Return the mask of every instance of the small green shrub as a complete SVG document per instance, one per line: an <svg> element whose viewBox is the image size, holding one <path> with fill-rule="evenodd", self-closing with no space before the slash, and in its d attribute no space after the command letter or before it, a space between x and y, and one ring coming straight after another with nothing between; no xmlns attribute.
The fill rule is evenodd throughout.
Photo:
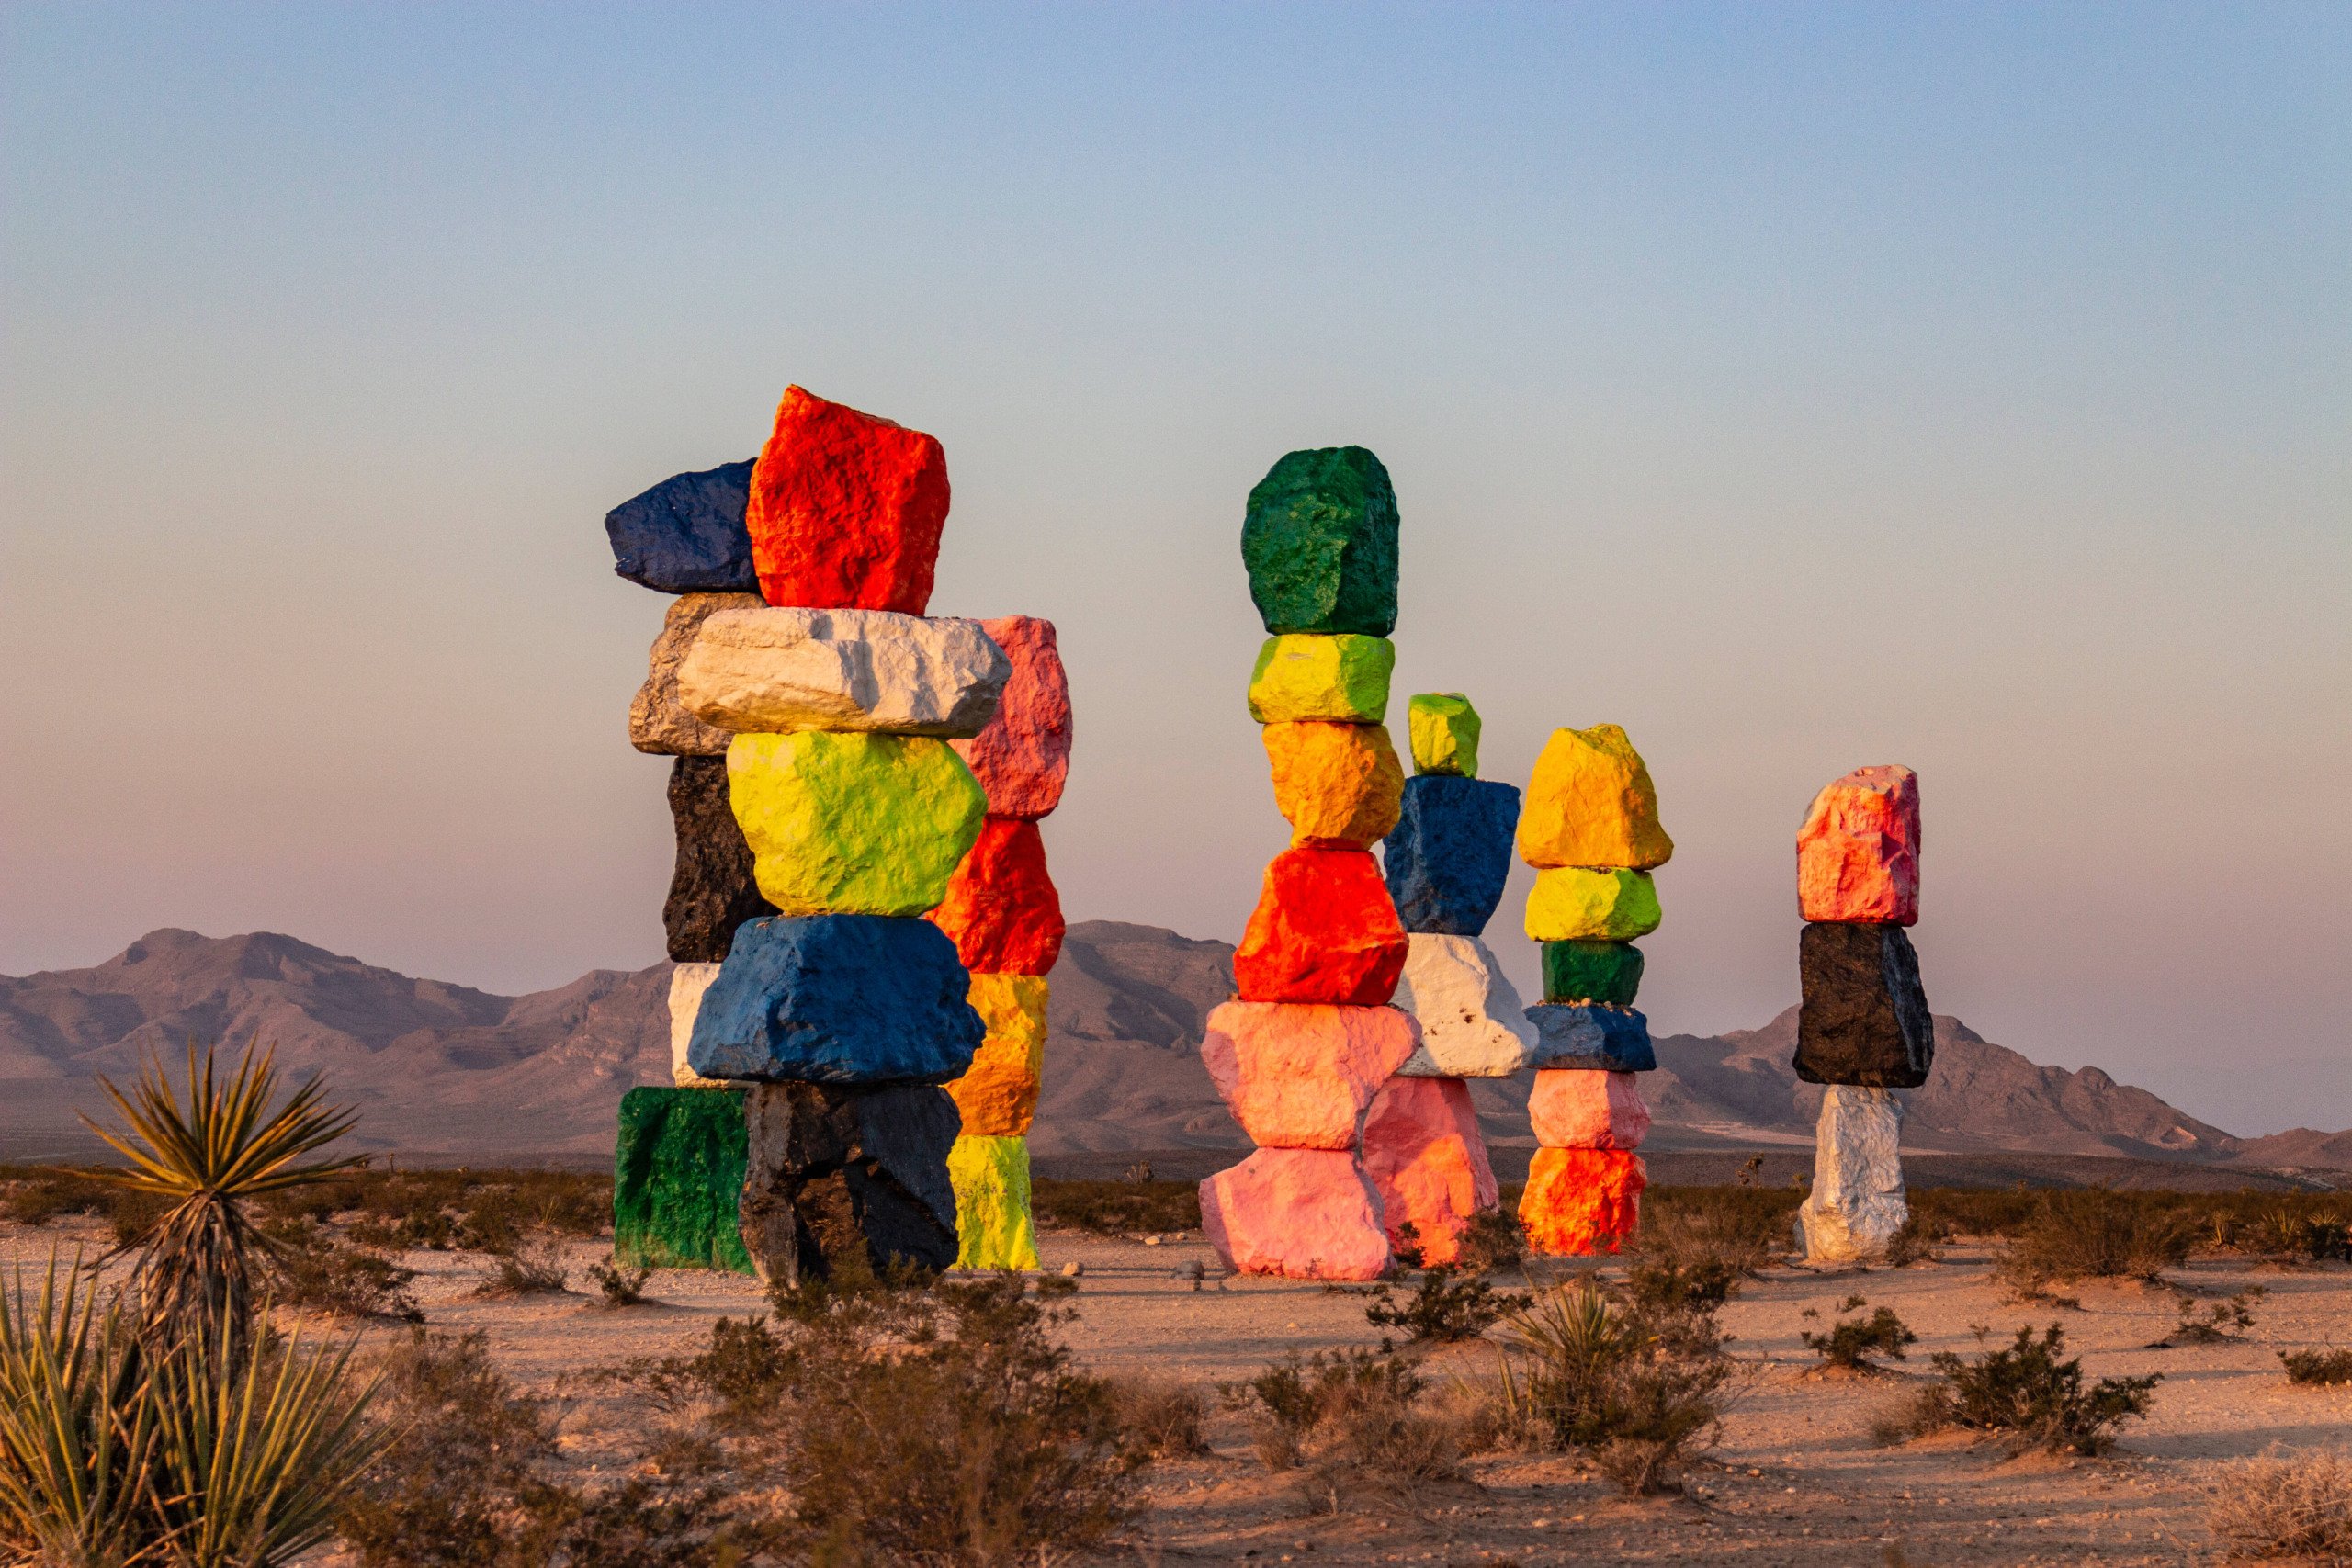
<svg viewBox="0 0 2352 1568"><path fill-rule="evenodd" d="M2120 1424L2144 1415L2161 1375L2102 1380L2086 1387L2079 1358L2065 1358L2064 1329L2052 1324L2038 1340L2030 1327L2020 1327L2011 1346L1986 1351L1972 1361L1951 1352L1938 1352L1930 1359L1942 1381L1931 1390L1932 1403L1917 1412L1920 1421L1939 1416L1941 1424L2002 1435L2019 1445L2094 1456L2111 1447ZM1980 1343L1989 1331L1978 1329Z"/></svg>
<svg viewBox="0 0 2352 1568"><path fill-rule="evenodd" d="M1461 1278L1451 1265L1421 1269L1412 1293L1399 1303L1387 1283L1372 1287L1365 1316L1373 1327L1402 1329L1409 1340L1452 1343L1477 1338L1522 1300L1516 1292L1498 1292L1483 1278Z"/></svg>
<svg viewBox="0 0 2352 1568"><path fill-rule="evenodd" d="M608 1308L619 1308L641 1304L644 1301L643 1288L650 1276L650 1268L620 1265L617 1261L608 1260L591 1264L587 1271L599 1289L602 1304Z"/></svg>
<svg viewBox="0 0 2352 1568"><path fill-rule="evenodd" d="M2171 1349L2185 1345L2209 1345L2239 1339L2253 1324L2253 1307L2267 1294L2267 1288L2257 1285L2245 1288L2222 1300L2205 1303L2200 1313L2198 1298L2185 1291L2175 1294L2178 1322L2165 1337L2148 1347L2153 1349Z"/></svg>
<svg viewBox="0 0 2352 1568"><path fill-rule="evenodd" d="M2321 1386L2352 1384L2352 1349L2278 1351L2288 1379L2292 1383Z"/></svg>
<svg viewBox="0 0 2352 1568"><path fill-rule="evenodd" d="M1458 1238L1458 1268L1469 1274L1487 1274L1518 1267L1523 1258L1526 1238L1524 1227L1514 1209L1498 1207L1475 1213Z"/></svg>
<svg viewBox="0 0 2352 1568"><path fill-rule="evenodd" d="M1850 1296L1838 1307L1839 1315L1824 1334L1801 1329L1799 1341L1817 1353L1826 1365L1849 1371L1869 1372L1882 1370L1870 1359L1876 1355L1897 1360L1905 1359L1905 1348L1917 1342L1917 1337L1891 1308L1882 1305L1867 1317L1843 1315L1859 1311L1869 1303L1860 1296ZM1816 1315L1812 1309L1807 1309L1806 1315Z"/></svg>

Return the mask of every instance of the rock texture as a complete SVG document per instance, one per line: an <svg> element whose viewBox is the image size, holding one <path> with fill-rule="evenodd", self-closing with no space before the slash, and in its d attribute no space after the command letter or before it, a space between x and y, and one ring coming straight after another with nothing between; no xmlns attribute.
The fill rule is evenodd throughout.
<svg viewBox="0 0 2352 1568"><path fill-rule="evenodd" d="M1040 1089L1043 1049L1047 1032L1047 981L1042 976L978 974L971 976L968 1001L982 1021L985 1036L966 1074L945 1086L958 1109L964 1134L1020 1138L1030 1131Z"/></svg>
<svg viewBox="0 0 2352 1568"><path fill-rule="evenodd" d="M656 591L670 593L752 592L759 586L745 517L752 462L748 460L673 477L611 511L605 521L618 575Z"/></svg>
<svg viewBox="0 0 2352 1568"><path fill-rule="evenodd" d="M1371 1104L1363 1133L1363 1165L1381 1202L1385 1227L1396 1252L1417 1251L1425 1265L1445 1265L1460 1261L1460 1237L1476 1213L1498 1206L1498 1191L1465 1084L1456 1078L1399 1077L1386 1084Z"/></svg>
<svg viewBox="0 0 2352 1568"><path fill-rule="evenodd" d="M718 963L679 964L673 968L668 998L673 1082L676 1088L726 1088L723 1080L706 1078L693 1070L688 1058L694 1024L704 995L723 966Z"/></svg>
<svg viewBox="0 0 2352 1568"><path fill-rule="evenodd" d="M1585 940L1630 942L1653 932L1661 921L1661 913L1652 879L1646 872L1618 869L1548 868L1539 872L1526 907L1525 930L1529 939L1544 942Z"/></svg>
<svg viewBox="0 0 2352 1568"><path fill-rule="evenodd" d="M1793 1067L1804 1081L1894 1089L1925 1084L1934 1058L1933 1024L1921 985L1916 954L1900 925L1815 922L1804 927L1800 948L1802 998Z"/></svg>
<svg viewBox="0 0 2352 1568"><path fill-rule="evenodd" d="M679 964L723 963L730 950L735 931L743 922L778 912L757 888L753 854L730 807L726 761L723 757L680 756L673 766L668 790L676 845L673 875L663 913L669 958Z"/></svg>
<svg viewBox="0 0 2352 1568"><path fill-rule="evenodd" d="M675 674L679 700L689 713L711 727L736 733L785 733L800 730L867 731L945 738L976 736L993 717L1012 664L977 621L854 610L741 608L715 612L703 621Z"/></svg>
<svg viewBox="0 0 2352 1568"><path fill-rule="evenodd" d="M969 1269L1034 1269L1039 1267L1031 1209L1030 1163L1025 1141L1018 1137L966 1135L958 1136L948 1157L948 1168L957 1201L956 1222L959 1247L956 1267Z"/></svg>
<svg viewBox="0 0 2352 1568"><path fill-rule="evenodd" d="M920 616L926 609L950 493L944 450L934 437L821 399L795 385L786 390L774 428L751 474L745 520L761 591L770 604L878 610Z"/></svg>
<svg viewBox="0 0 2352 1568"><path fill-rule="evenodd" d="M1474 706L1464 694L1418 694L1409 700L1408 712L1410 750L1417 773L1476 777L1482 723Z"/></svg>
<svg viewBox="0 0 2352 1568"><path fill-rule="evenodd" d="M1381 460L1363 447L1345 446L1289 452L1250 492L1242 536L1242 553L1253 598L1268 633L1357 634L1385 637L1394 629L1396 611L1398 513L1393 486Z"/></svg>
<svg viewBox="0 0 2352 1568"><path fill-rule="evenodd" d="M1673 845L1659 823L1656 790L1645 765L1620 726L1602 725L1585 729L1556 729L1539 756L1528 789L1527 805L1518 822L1520 857L1532 866L1651 869L1670 859Z"/></svg>
<svg viewBox="0 0 2352 1568"><path fill-rule="evenodd" d="M689 1066L711 1078L834 1084L940 1083L964 1075L984 1037L983 1021L967 1000L968 979L945 935L924 920L854 914L757 919L739 930L732 953L704 997L689 1047Z"/></svg>
<svg viewBox="0 0 2352 1568"><path fill-rule="evenodd" d="M1482 933L1499 902L1510 867L1512 826L1519 809L1520 791L1509 784L1426 772L1403 783L1398 818L1384 846L1385 884L1402 922L1409 931L1467 936Z"/></svg>
<svg viewBox="0 0 2352 1568"><path fill-rule="evenodd" d="M1612 1007L1630 1007L1636 998L1645 962L1640 950L1627 942L1555 941L1543 944L1542 967L1545 1002L1597 1004Z"/></svg>
<svg viewBox="0 0 2352 1568"><path fill-rule="evenodd" d="M1588 1256L1616 1252L1637 1228L1640 1195L1646 1184L1646 1172L1639 1155L1621 1150L1547 1147L1535 1151L1519 1211L1531 1250L1544 1256Z"/></svg>
<svg viewBox="0 0 2352 1568"><path fill-rule="evenodd" d="M956 1205L946 1166L957 1132L955 1108L944 1091L927 1087L854 1088L795 1082L760 1086L744 1099L748 1154L739 1213L742 1241L762 1280L788 1286L817 1278L852 1284L873 1280L898 1265L938 1270L952 1267L957 1258Z"/></svg>
<svg viewBox="0 0 2352 1568"><path fill-rule="evenodd" d="M1035 820L989 817L979 835L950 881L944 897L929 918L955 941L961 962L975 974L1044 976L1052 968L1059 953L1066 929L1057 893L1048 873L1042 837Z"/></svg>
<svg viewBox="0 0 2352 1568"><path fill-rule="evenodd" d="M1411 1055L1419 1035L1412 1016L1392 1007L1355 1007L1233 1001L1210 1013L1200 1054L1217 1091L1251 1141L1264 1146L1345 1150L1355 1146L1367 1107L1384 1084Z"/></svg>
<svg viewBox="0 0 2352 1568"><path fill-rule="evenodd" d="M1261 731L1270 763L1276 805L1293 827L1293 846L1367 849L1388 834L1397 822L1404 775L1385 728L1375 724L1304 721L1267 723Z"/></svg>
<svg viewBox="0 0 2352 1568"><path fill-rule="evenodd" d="M1817 1126L1815 1172L1812 1191L1798 1212L1797 1238L1809 1264L1840 1266L1882 1258L1909 1216L1898 1149L1904 1111L1900 1100L1889 1089L1838 1085L1826 1092Z"/></svg>
<svg viewBox="0 0 2352 1568"><path fill-rule="evenodd" d="M1028 615L987 619L979 624L1008 657L1012 669L993 718L977 736L952 742L985 791L991 816L1038 818L1053 812L1060 799L1069 770L1074 730L1067 675L1057 650L1057 632L1051 622Z"/></svg>
<svg viewBox="0 0 2352 1568"><path fill-rule="evenodd" d="M1527 1009L1527 1018L1539 1035L1532 1064L1540 1068L1580 1068L1616 1072L1645 1072L1656 1069L1657 1062L1645 1015L1632 1009L1541 1004Z"/></svg>
<svg viewBox="0 0 2352 1568"><path fill-rule="evenodd" d="M1408 954L1396 995L1396 1005L1412 1013L1420 1025L1420 1043L1397 1072L1407 1077L1509 1077L1532 1061L1538 1039L1518 995L1489 950L1479 938L1417 931L1408 933Z"/></svg>
<svg viewBox="0 0 2352 1568"><path fill-rule="evenodd" d="M1389 1245L1383 1224L1379 1201L1355 1155L1344 1150L1261 1148L1239 1164L1203 1180L1200 1187L1204 1235L1228 1269L1238 1272L1323 1280L1367 1280L1381 1277L1389 1265Z"/></svg>
<svg viewBox="0 0 2352 1568"><path fill-rule="evenodd" d="M1395 645L1383 637L1295 634L1270 638L1261 649L1253 670L1248 694L1250 715L1260 724L1317 720L1378 726L1385 718L1395 657Z"/></svg>
<svg viewBox="0 0 2352 1568"><path fill-rule="evenodd" d="M706 723L680 705L675 676L703 622L716 612L759 607L763 603L756 593L692 592L676 598L666 612L663 630L650 648L648 678L631 703L628 735L635 749L650 754L722 756L732 738L731 732Z"/></svg>
<svg viewBox="0 0 2352 1568"><path fill-rule="evenodd" d="M1239 997L1250 1001L1318 1002L1372 1007L1389 1001L1403 969L1408 945L1371 853L1359 849L1294 848L1277 856L1266 869L1261 895L1234 957L1234 973Z"/></svg>
<svg viewBox="0 0 2352 1568"><path fill-rule="evenodd" d="M1921 812L1916 773L1906 766L1886 765L1858 769L1825 787L1814 799L1797 838L1799 907L1806 921L1917 923L1917 912Z"/></svg>
<svg viewBox="0 0 2352 1568"><path fill-rule="evenodd" d="M1633 1072L1576 1069L1538 1070L1527 1109L1536 1143L1544 1147L1630 1150L1640 1147L1651 1124L1651 1116Z"/></svg>
<svg viewBox="0 0 2352 1568"><path fill-rule="evenodd" d="M721 1269L748 1274L753 1270L738 1226L738 1201L744 1178L747 1146L742 1091L642 1087L630 1089L620 1100L615 1157L614 1259L624 1267Z"/></svg>
<svg viewBox="0 0 2352 1568"><path fill-rule="evenodd" d="M915 916L934 908L945 895L951 876L981 831L985 796L958 756L941 739L891 735L808 731L792 734L739 734L726 758L732 810L754 855L754 873L762 895L786 915L835 913Z"/></svg>

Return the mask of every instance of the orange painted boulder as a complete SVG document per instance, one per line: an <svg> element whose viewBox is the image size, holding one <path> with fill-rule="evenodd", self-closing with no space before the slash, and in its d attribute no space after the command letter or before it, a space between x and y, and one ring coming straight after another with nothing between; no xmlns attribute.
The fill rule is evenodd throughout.
<svg viewBox="0 0 2352 1568"><path fill-rule="evenodd" d="M1363 1157L1365 1170L1381 1200L1385 1224L1394 1250L1416 1247L1426 1265L1452 1264L1461 1258L1460 1237L1475 1214L1498 1204L1498 1190L1471 1104L1467 1083L1456 1078L1392 1078L1374 1099L1363 1128Z"/></svg>
<svg viewBox="0 0 2352 1568"><path fill-rule="evenodd" d="M1342 1150L1261 1148L1238 1165L1206 1179L1199 1185L1204 1235L1227 1267L1237 1272L1311 1280L1363 1280L1379 1278L1389 1266L1390 1253L1378 1198L1353 1153Z"/></svg>
<svg viewBox="0 0 2352 1568"><path fill-rule="evenodd" d="M1261 732L1270 762L1276 804L1292 826L1294 846L1369 848L1396 828L1405 776L1385 726L1326 721L1294 721L1266 724Z"/></svg>
<svg viewBox="0 0 2352 1568"><path fill-rule="evenodd" d="M955 871L941 904L927 916L955 941L961 962L972 973L1044 976L1054 966L1066 933L1057 892L1048 874L1041 835L1035 821L990 816L984 819L978 838Z"/></svg>
<svg viewBox="0 0 2352 1568"><path fill-rule="evenodd" d="M1529 1116L1537 1144L1548 1148L1633 1150L1640 1145L1651 1124L1651 1115L1640 1093L1635 1073L1583 1069L1538 1070L1529 1103Z"/></svg>
<svg viewBox="0 0 2352 1568"><path fill-rule="evenodd" d="M762 595L773 605L880 610L921 616L926 608L950 495L944 449L934 437L817 397L796 385L787 389L778 409L773 432L752 468L745 519Z"/></svg>
<svg viewBox="0 0 2352 1568"><path fill-rule="evenodd" d="M981 621L980 626L1002 649L1012 664L994 717L977 736L951 742L986 791L990 815L1035 819L1049 815L1059 803L1069 770L1073 731L1069 687L1053 623L1035 616L1009 616Z"/></svg>
<svg viewBox="0 0 2352 1568"><path fill-rule="evenodd" d="M1603 724L1585 730L1557 729L1540 754L1526 792L1516 834L1521 858L1541 869L1569 867L1652 869L1668 861L1674 846L1659 823L1655 786L1645 763L1620 726Z"/></svg>
<svg viewBox="0 0 2352 1568"><path fill-rule="evenodd" d="M1882 922L1910 926L1917 921L1920 812L1916 773L1899 764L1859 768L1824 788L1813 801L1797 839L1799 899L1804 919L1814 922Z"/></svg>
<svg viewBox="0 0 2352 1568"><path fill-rule="evenodd" d="M1384 1083L1411 1055L1419 1037L1414 1018L1396 1008L1233 1001L1216 1008L1208 1016L1201 1056L1217 1090L1251 1140L1263 1146L1344 1149L1354 1147L1366 1110Z"/></svg>
<svg viewBox="0 0 2352 1568"><path fill-rule="evenodd" d="M1639 1156L1628 1150L1539 1147L1532 1158L1519 1213L1532 1250L1546 1256L1583 1256L1617 1252L1637 1227L1640 1194L1646 1184L1645 1168Z"/></svg>
<svg viewBox="0 0 2352 1568"><path fill-rule="evenodd" d="M971 976L967 1000L980 1016L987 1032L965 1076L944 1085L959 1111L962 1134L972 1136L1023 1136L1030 1130L1040 1088L1048 983L1043 976L977 974Z"/></svg>
<svg viewBox="0 0 2352 1568"><path fill-rule="evenodd" d="M1366 1007L1385 1004L1393 996L1408 952L1408 942L1373 854L1362 849L1293 848L1275 857L1265 873L1261 897L1234 959L1238 996L1247 1001L1325 1003Z"/></svg>

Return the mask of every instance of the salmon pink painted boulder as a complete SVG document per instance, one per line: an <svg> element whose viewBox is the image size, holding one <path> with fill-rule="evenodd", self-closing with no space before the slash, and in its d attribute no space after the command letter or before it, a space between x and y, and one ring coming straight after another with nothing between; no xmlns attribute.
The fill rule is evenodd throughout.
<svg viewBox="0 0 2352 1568"><path fill-rule="evenodd" d="M1397 1077L1384 1086L1372 1103L1363 1130L1363 1163L1382 1201L1384 1220L1393 1249L1417 1248L1426 1265L1452 1264L1461 1259L1460 1237L1476 1213L1498 1205L1498 1190L1473 1110L1466 1083L1457 1078Z"/></svg>
<svg viewBox="0 0 2352 1568"><path fill-rule="evenodd" d="M1539 1069L1529 1102L1530 1122L1538 1145L1553 1148L1634 1150L1640 1145L1651 1125L1651 1115L1642 1097L1634 1073L1580 1069Z"/></svg>
<svg viewBox="0 0 2352 1568"><path fill-rule="evenodd" d="M993 719L978 735L953 743L986 792L990 815L1035 819L1049 815L1059 802L1069 770L1073 731L1068 678L1057 650L1057 633L1052 622L1029 615L984 619L979 625L1010 659L1012 668Z"/></svg>
<svg viewBox="0 0 2352 1568"><path fill-rule="evenodd" d="M922 616L927 605L950 494L944 448L934 437L824 400L795 385L784 394L772 433L752 470L745 520L762 594L775 605L878 610Z"/></svg>
<svg viewBox="0 0 2352 1568"><path fill-rule="evenodd" d="M1217 1007L1208 1016L1201 1055L1219 1093L1253 1142L1265 1146L1345 1149L1354 1146L1365 1111L1385 1081L1411 1055L1419 1037L1412 1016L1396 1008L1232 1001Z"/></svg>
<svg viewBox="0 0 2352 1568"><path fill-rule="evenodd" d="M1366 1280L1379 1278L1389 1266L1390 1253L1378 1198L1355 1155L1346 1150L1261 1148L1239 1164L1205 1179L1199 1186L1204 1235L1227 1267L1239 1273L1333 1280Z"/></svg>
<svg viewBox="0 0 2352 1568"><path fill-rule="evenodd" d="M1640 1194L1646 1184L1645 1168L1638 1154L1619 1150L1545 1147L1535 1151L1519 1211L1532 1252L1547 1256L1585 1256L1617 1252L1637 1227Z"/></svg>
<svg viewBox="0 0 2352 1568"><path fill-rule="evenodd" d="M1378 1006L1391 999L1408 955L1408 942L1374 856L1365 849L1294 848L1275 857L1265 872L1261 894L1234 959L1238 994L1244 1000Z"/></svg>
<svg viewBox="0 0 2352 1568"><path fill-rule="evenodd" d="M1035 821L990 816L984 818L979 836L950 878L943 901L928 917L956 942L961 962L974 974L1046 975L1058 957L1066 930L1057 892L1049 875L1041 835Z"/></svg>
<svg viewBox="0 0 2352 1568"><path fill-rule="evenodd" d="M1899 764L1860 768L1825 787L1813 801L1797 839L1800 908L1804 920L1821 922L1890 922L1908 927L1917 920L1920 811L1916 773Z"/></svg>

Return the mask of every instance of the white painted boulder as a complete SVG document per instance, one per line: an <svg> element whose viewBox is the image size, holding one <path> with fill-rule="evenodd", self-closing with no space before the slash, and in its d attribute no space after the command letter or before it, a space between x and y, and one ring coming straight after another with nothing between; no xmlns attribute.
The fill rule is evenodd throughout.
<svg viewBox="0 0 2352 1568"><path fill-rule="evenodd" d="M730 1088L726 1080L710 1078L695 1072L688 1063L688 1048L704 994L720 972L722 964L714 963L678 964L673 968L669 995L670 1031L673 1084L680 1088Z"/></svg>
<svg viewBox="0 0 2352 1568"><path fill-rule="evenodd" d="M1797 1238L1810 1265L1837 1267L1883 1258L1893 1238L1909 1218L1899 1154L1903 1105L1892 1089L1838 1085L1826 1089L1817 1128L1815 1175L1811 1193L1797 1213Z"/></svg>
<svg viewBox="0 0 2352 1568"><path fill-rule="evenodd" d="M764 604L756 593L692 592L675 597L666 613L663 629L650 649L648 677L632 702L629 713L629 739L639 751L660 755L723 756L732 738L730 731L705 723L680 705L676 673L706 619L717 613L762 607Z"/></svg>
<svg viewBox="0 0 2352 1568"><path fill-rule="evenodd" d="M688 712L712 727L738 733L792 733L809 730L863 731L941 738L971 738L994 717L1012 663L978 621L863 610L769 607L718 612L705 618L676 673L679 700Z"/></svg>
<svg viewBox="0 0 2352 1568"><path fill-rule="evenodd" d="M1408 954L1393 1004L1412 1012L1421 1026L1421 1044L1398 1070L1398 1076L1426 1077L1508 1077L1529 1066L1539 1041L1518 994L1484 942L1477 937L1415 931L1408 934Z"/></svg>

